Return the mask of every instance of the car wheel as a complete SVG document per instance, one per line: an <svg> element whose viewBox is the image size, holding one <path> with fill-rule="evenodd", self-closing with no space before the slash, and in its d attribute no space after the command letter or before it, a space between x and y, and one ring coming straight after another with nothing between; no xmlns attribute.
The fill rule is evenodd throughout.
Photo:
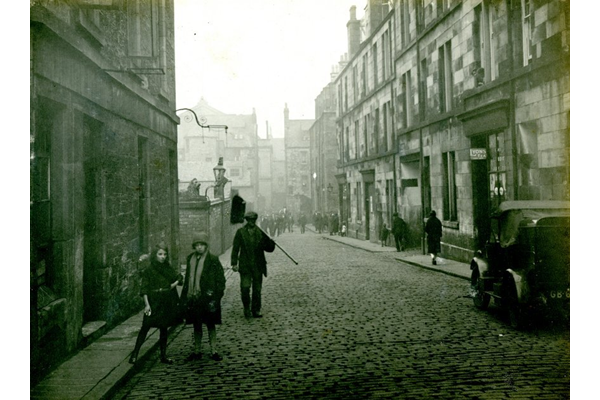
<svg viewBox="0 0 600 400"><path fill-rule="evenodd" d="M474 270L472 277L471 282L473 282L473 289L475 290L473 300L475 307L482 310L486 310L488 308L490 301L490 295L485 292L484 282L477 270Z"/></svg>

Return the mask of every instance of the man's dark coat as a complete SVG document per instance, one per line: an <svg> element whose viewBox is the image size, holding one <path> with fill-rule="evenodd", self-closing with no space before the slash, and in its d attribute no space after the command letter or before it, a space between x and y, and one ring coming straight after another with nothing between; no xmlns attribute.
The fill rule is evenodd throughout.
<svg viewBox="0 0 600 400"><path fill-rule="evenodd" d="M266 278L267 274L267 263L265 257L264 252L273 252L275 248L275 242L267 236L264 232L259 230L261 234L261 239L256 247L252 248L250 244L252 242L247 224L238 229L234 237L233 246L231 256L231 265L239 265L239 272L248 274L255 270L260 271ZM259 229L258 227L253 229Z"/></svg>

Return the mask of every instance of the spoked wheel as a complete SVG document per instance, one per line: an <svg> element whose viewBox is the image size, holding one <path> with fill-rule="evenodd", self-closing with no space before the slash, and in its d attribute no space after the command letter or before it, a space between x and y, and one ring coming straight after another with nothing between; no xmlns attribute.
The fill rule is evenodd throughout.
<svg viewBox="0 0 600 400"><path fill-rule="evenodd" d="M490 295L485 292L484 282L476 269L473 273L471 281L473 285L475 291L474 295L473 300L475 307L482 310L486 310L490 302Z"/></svg>

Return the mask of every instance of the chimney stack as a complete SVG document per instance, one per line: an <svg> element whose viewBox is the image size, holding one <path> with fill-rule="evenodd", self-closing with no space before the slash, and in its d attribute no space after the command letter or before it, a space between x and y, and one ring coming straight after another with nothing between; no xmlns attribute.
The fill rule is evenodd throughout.
<svg viewBox="0 0 600 400"><path fill-rule="evenodd" d="M353 5L350 9L350 19L347 24L348 44L348 54L350 58L357 52L360 46L360 20L356 20L356 6Z"/></svg>

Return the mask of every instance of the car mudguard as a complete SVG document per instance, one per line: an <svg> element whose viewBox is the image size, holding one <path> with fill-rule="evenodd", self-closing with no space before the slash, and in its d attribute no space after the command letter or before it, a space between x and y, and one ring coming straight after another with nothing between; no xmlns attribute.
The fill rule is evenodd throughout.
<svg viewBox="0 0 600 400"><path fill-rule="evenodd" d="M479 271L479 275L482 277L486 277L489 270L489 262L484 258L480 256L477 256L473 257L470 263L470 269L473 270L477 269Z"/></svg>
<svg viewBox="0 0 600 400"><path fill-rule="evenodd" d="M513 270L509 268L505 272L506 275L504 280L503 285L510 285L514 284L518 299L519 303L526 303L529 299L529 293L530 295L529 286L527 280L523 272Z"/></svg>

